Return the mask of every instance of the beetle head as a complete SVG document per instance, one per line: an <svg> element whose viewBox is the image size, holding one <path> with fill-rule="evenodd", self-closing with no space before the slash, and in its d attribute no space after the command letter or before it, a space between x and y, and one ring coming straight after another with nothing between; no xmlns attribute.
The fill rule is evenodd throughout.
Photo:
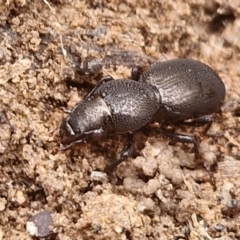
<svg viewBox="0 0 240 240"><path fill-rule="evenodd" d="M101 97L96 95L83 100L82 100L63 121L60 128L60 135L62 144L70 144L74 142L86 142L96 138L102 137L108 134L114 130L114 126L112 121L110 109L109 108Z"/></svg>

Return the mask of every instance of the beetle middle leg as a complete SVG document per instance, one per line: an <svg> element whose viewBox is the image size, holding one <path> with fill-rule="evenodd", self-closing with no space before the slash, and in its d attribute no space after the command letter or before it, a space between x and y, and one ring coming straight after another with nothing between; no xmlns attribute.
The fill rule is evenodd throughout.
<svg viewBox="0 0 240 240"><path fill-rule="evenodd" d="M140 76L146 69L146 67L134 66L131 71L131 79L137 81L139 80Z"/></svg>
<svg viewBox="0 0 240 240"><path fill-rule="evenodd" d="M130 156L132 155L133 151L133 135L132 133L128 133L127 135L127 139L124 146L119 159L118 159L111 164L107 166L106 165L105 172L107 173L112 172L116 167Z"/></svg>
<svg viewBox="0 0 240 240"><path fill-rule="evenodd" d="M162 129L158 129L157 131L163 135L167 136L168 137L177 142L186 143L192 143L194 145L195 159L196 161L200 159L201 158L199 150L199 145L195 137L193 136L186 135L182 134L172 133Z"/></svg>

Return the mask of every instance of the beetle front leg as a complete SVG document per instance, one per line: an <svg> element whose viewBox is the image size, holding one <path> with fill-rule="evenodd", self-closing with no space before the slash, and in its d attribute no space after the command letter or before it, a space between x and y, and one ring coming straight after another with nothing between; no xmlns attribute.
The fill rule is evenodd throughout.
<svg viewBox="0 0 240 240"><path fill-rule="evenodd" d="M106 165L105 172L107 173L111 172L121 163L125 160L132 155L133 151L133 135L132 133L128 133L127 135L127 139L124 146L119 159L118 159L111 164L107 166Z"/></svg>
<svg viewBox="0 0 240 240"><path fill-rule="evenodd" d="M112 76L108 75L106 76L104 76L92 90L92 91L88 93L85 97L85 99L86 99L92 96L94 93L99 87L100 86L105 83L109 81L114 80Z"/></svg>

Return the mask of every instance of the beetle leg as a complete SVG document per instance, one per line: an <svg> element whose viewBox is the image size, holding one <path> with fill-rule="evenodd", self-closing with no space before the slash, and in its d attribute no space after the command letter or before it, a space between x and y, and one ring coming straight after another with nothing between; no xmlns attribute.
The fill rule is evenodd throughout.
<svg viewBox="0 0 240 240"><path fill-rule="evenodd" d="M195 159L195 160L199 160L201 157L199 151L199 146L197 141L195 137L193 136L186 135L182 134L172 133L166 131L162 129L158 129L158 133L159 132L164 135L172 139L177 142L186 143L192 143L194 145Z"/></svg>
<svg viewBox="0 0 240 240"><path fill-rule="evenodd" d="M139 81L140 76L143 72L147 70L147 67L145 66L140 67L142 66L134 66L131 71L131 77L130 77L132 80Z"/></svg>
<svg viewBox="0 0 240 240"><path fill-rule="evenodd" d="M190 120L192 121L184 121L180 124L189 125L194 125L201 126L207 124L212 124L213 120L212 116L210 115L205 115L200 117Z"/></svg>
<svg viewBox="0 0 240 240"><path fill-rule="evenodd" d="M211 115L204 115L206 116L202 116L192 120L192 121L189 122L185 121L180 124L185 125L190 125L201 126L206 125L206 126L203 132L204 134L207 133L211 126L213 122L213 119Z"/></svg>
<svg viewBox="0 0 240 240"><path fill-rule="evenodd" d="M104 76L92 90L92 91L87 94L84 99L86 99L92 96L97 89L98 89L100 85L104 84L105 82L113 80L113 77L109 75L105 76Z"/></svg>
<svg viewBox="0 0 240 240"><path fill-rule="evenodd" d="M200 124L205 125L206 123L206 126L203 132L204 134L207 133L211 126L213 122L213 119L211 115L207 115L200 117L197 119L196 120L196 124L202 125Z"/></svg>
<svg viewBox="0 0 240 240"><path fill-rule="evenodd" d="M142 73L141 67L139 66L134 66L131 71L131 79L137 81L138 81L141 73Z"/></svg>
<svg viewBox="0 0 240 240"><path fill-rule="evenodd" d="M116 165L118 165L125 160L130 156L132 155L133 151L133 135L132 133L128 133L127 135L127 139L125 143L124 147L121 153L120 158L115 161L110 165L106 166L105 171L106 173L111 172L118 166Z"/></svg>

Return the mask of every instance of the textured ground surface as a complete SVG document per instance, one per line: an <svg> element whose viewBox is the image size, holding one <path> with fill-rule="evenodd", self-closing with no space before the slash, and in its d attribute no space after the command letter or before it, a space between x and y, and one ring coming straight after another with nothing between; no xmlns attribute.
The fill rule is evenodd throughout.
<svg viewBox="0 0 240 240"><path fill-rule="evenodd" d="M34 215L34 221L44 215L35 215L44 210L50 211L53 218L53 231L58 234L51 235L51 239L67 240L73 239L176 239L180 236L191 239L240 239L240 218L238 204L240 197L240 135L240 77L240 7L239 0L226 1L222 0L188 0L184 1L116 0L109 1L93 0L89 1L63 0L9 0L0 2L0 164L0 239L32 239L29 232L29 222ZM207 166L212 166L217 185L212 185L208 172L201 166L196 166L193 161L192 146L171 143L168 139L151 133L147 138L140 132L135 135L136 143L143 148L139 156L121 164L113 174L106 175L92 171L102 171L106 165L115 159L116 149L121 150L124 138L118 137L93 145L88 144L63 152L58 150L60 146L60 139L57 131L52 134L48 133L62 122L62 118L67 115L62 110L72 108L92 87L103 75L109 74L116 78L129 77L132 65L146 66L160 58L169 58L190 57L205 62L216 70L226 85L227 93L222 116L218 116L208 133L216 136L203 136L199 128L190 128L183 130L199 136L201 140L200 150ZM52 222L46 216L45 223Z"/></svg>

